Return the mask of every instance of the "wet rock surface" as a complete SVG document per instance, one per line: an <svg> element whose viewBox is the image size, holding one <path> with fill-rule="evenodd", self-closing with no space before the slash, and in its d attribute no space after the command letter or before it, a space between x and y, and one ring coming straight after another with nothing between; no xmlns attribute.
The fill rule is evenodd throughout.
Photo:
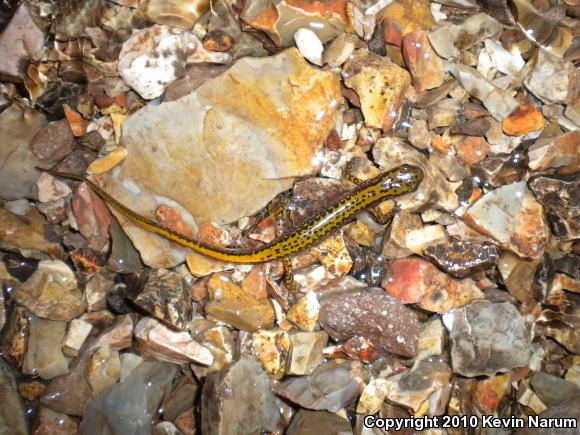
<svg viewBox="0 0 580 435"><path fill-rule="evenodd" d="M322 0L146 0L8 0L0 3L0 400L0 433L45 434L377 434L382 431L362 426L366 415L405 420L444 415L479 423L472 433L518 433L518 428L482 428L482 415L526 419L533 415L577 419L580 380L580 251L579 247L580 59L578 0L483 0ZM328 208L375 176L406 163L422 169L422 182L402 181L403 195L388 196L357 214L342 214L332 234L319 238L320 230L303 231L305 222L333 223L319 220ZM203 243L202 252L215 248L243 256L210 258L148 230L154 226ZM127 209L111 207L90 185L47 173L42 168L88 177ZM298 237L315 239L308 249L290 254L275 241L298 229ZM254 254L269 244L279 258L255 262ZM519 433L568 433L564 428L519 429ZM391 192L389 182L375 189ZM366 199L362 190L352 200ZM446 429L456 435L467 429Z"/></svg>

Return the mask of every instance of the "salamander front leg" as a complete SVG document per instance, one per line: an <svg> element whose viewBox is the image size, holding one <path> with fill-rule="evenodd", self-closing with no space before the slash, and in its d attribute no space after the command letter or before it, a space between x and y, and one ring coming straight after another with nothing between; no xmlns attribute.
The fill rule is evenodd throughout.
<svg viewBox="0 0 580 435"><path fill-rule="evenodd" d="M342 178L347 181L352 183L357 186L361 184L363 181L356 177L352 174L353 170L353 165L352 161L348 161L345 165L343 170L342 173Z"/></svg>
<svg viewBox="0 0 580 435"><path fill-rule="evenodd" d="M288 290L292 292L296 292L299 291L299 287L297 283L296 283L294 279L294 275L292 263L290 257L285 257L283 260L284 270L285 274L284 275L284 283Z"/></svg>

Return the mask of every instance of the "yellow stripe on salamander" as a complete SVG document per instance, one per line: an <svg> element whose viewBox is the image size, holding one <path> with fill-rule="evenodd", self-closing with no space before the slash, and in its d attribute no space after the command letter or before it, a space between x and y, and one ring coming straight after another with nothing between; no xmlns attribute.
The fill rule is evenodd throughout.
<svg viewBox="0 0 580 435"><path fill-rule="evenodd" d="M119 202L92 181L80 176L49 170L43 170L58 177L87 183L93 191L110 206L134 224L210 258L233 263L260 263L287 257L314 245L339 228L352 221L360 211L377 204L385 200L411 192L417 189L423 178L423 171L415 166L403 165L378 175L378 176L362 183L350 192L340 198L330 207L318 215L311 218L304 224L296 228L288 234L254 250L217 248L180 234L152 220L136 213Z"/></svg>

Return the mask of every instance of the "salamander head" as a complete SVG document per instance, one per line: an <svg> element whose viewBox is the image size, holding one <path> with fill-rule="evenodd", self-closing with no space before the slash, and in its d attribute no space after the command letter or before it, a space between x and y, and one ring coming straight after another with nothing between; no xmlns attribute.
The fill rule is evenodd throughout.
<svg viewBox="0 0 580 435"><path fill-rule="evenodd" d="M408 193L414 191L420 184L424 177L423 171L419 167L411 165L405 164L385 173L381 181L381 185L380 189L382 193L396 195Z"/></svg>

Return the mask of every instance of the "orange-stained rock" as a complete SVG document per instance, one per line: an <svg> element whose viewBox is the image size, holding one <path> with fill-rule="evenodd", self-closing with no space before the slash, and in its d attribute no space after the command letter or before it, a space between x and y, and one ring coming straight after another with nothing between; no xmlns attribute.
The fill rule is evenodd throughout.
<svg viewBox="0 0 580 435"><path fill-rule="evenodd" d="M401 37L404 37L411 32L419 30L429 30L434 23L430 10L428 0L396 0L385 8L382 15L385 19L396 22L400 29Z"/></svg>
<svg viewBox="0 0 580 435"><path fill-rule="evenodd" d="M411 81L409 73L387 58L374 54L365 49L361 49L354 52L345 65L342 72L345 84L356 91L361 102L361 107L367 126L382 129L386 131L390 129L397 118L399 110L404 101L406 93Z"/></svg>
<svg viewBox="0 0 580 435"><path fill-rule="evenodd" d="M427 261L419 258L408 258L393 261L381 285L390 295L406 304L416 304L425 310L442 313L454 308L459 308L475 300L483 298L483 294L471 279L457 280L438 270L434 265Z"/></svg>
<svg viewBox="0 0 580 435"><path fill-rule="evenodd" d="M71 129L74 136L79 137L85 135L86 131L89 121L86 120L79 114L74 110L67 104L64 104L63 106L66 118L69 123Z"/></svg>
<svg viewBox="0 0 580 435"><path fill-rule="evenodd" d="M190 228L186 225L181 216L179 212L173 208L162 203L157 209L155 213L157 219L160 224L180 234L184 235L188 237L193 237Z"/></svg>
<svg viewBox="0 0 580 435"><path fill-rule="evenodd" d="M268 296L267 289L267 281L265 269L264 265L255 265L250 272L242 282L242 289L247 293L253 296L257 299L264 299Z"/></svg>
<svg viewBox="0 0 580 435"><path fill-rule="evenodd" d="M468 136L461 141L454 144L458 155L466 164L473 165L484 160L491 151L490 145L487 142L483 137L475 136Z"/></svg>
<svg viewBox="0 0 580 435"><path fill-rule="evenodd" d="M524 104L519 107L507 117L503 120L502 127L505 134L512 136L522 136L535 131L541 130L545 124L545 120L541 112L532 104Z"/></svg>
<svg viewBox="0 0 580 435"><path fill-rule="evenodd" d="M403 41L402 48L403 56L406 64L411 74L415 88L420 92L426 90L438 87L443 83L445 74L444 73L442 60L435 52L431 46L425 31L415 31L406 35Z"/></svg>
<svg viewBox="0 0 580 435"><path fill-rule="evenodd" d="M201 223L197 238L199 240L210 245L218 247L225 247L231 242L231 238L228 232L222 228L215 224L207 222L202 224Z"/></svg>
<svg viewBox="0 0 580 435"><path fill-rule="evenodd" d="M314 31L320 40L324 43L332 39L343 32L348 27L347 0L284 0L280 1L260 0L246 1L246 6L240 17L246 23L252 27L264 31L277 45L286 47L293 44L293 35L300 28L308 28Z"/></svg>
<svg viewBox="0 0 580 435"><path fill-rule="evenodd" d="M474 400L476 406L485 414L493 414L496 410L500 402L505 396L511 392L511 374L502 374L504 375L493 376L487 379L482 380L478 382L475 389Z"/></svg>

